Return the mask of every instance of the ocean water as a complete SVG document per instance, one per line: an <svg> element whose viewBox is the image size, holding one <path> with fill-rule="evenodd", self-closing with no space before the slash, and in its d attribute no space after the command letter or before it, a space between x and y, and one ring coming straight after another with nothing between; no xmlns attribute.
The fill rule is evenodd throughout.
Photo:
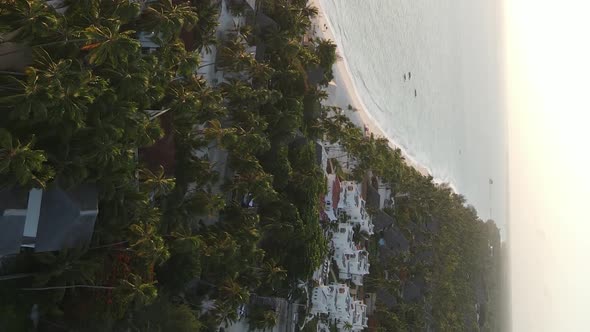
<svg viewBox="0 0 590 332"><path fill-rule="evenodd" d="M494 218L505 237L507 189L507 135L503 90L500 30L501 20L498 14L501 10L494 1L474 0L319 0L337 40L347 61L358 93L368 111L390 138L403 148L415 161L429 169L437 181L449 183L473 205L482 219Z"/></svg>

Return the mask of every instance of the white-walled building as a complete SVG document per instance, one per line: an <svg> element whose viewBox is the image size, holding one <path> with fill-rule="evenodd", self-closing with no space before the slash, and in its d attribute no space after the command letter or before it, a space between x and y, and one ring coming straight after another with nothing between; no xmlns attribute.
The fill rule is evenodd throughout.
<svg viewBox="0 0 590 332"><path fill-rule="evenodd" d="M327 174L327 191L326 195L324 199L324 209L326 214L330 221L335 222L338 220L337 213L337 209L339 204L341 187L340 182L338 178L335 174Z"/></svg>
<svg viewBox="0 0 590 332"><path fill-rule="evenodd" d="M312 304L311 313L314 315L322 314L327 315L329 320L336 323L336 325L340 331L348 330L349 331L361 331L367 326L366 305L361 301L354 301L351 295L349 287L344 284L332 284L325 286L320 286L315 288L312 293Z"/></svg>
<svg viewBox="0 0 590 332"><path fill-rule="evenodd" d="M354 235L353 225L346 223L340 223L337 228L332 237L332 246L334 250L333 258L338 267L339 275L339 279L344 280L351 280L355 285L359 286L363 285L363 276L369 274L370 266L368 256L368 252L359 248L353 241L353 233Z"/></svg>
<svg viewBox="0 0 590 332"><path fill-rule="evenodd" d="M362 302L364 301L354 301L352 304L352 309L350 313L351 319L349 323L352 327L349 331L361 331L368 326L367 309L367 305ZM345 322L338 325L339 328L343 328L346 323Z"/></svg>
<svg viewBox="0 0 590 332"><path fill-rule="evenodd" d="M371 235L373 234L373 226L371 218L366 210L366 201L362 198L360 184L353 181L341 181L341 189L340 200L338 206L338 215L341 217L347 217L349 222L354 225L359 225L361 230Z"/></svg>
<svg viewBox="0 0 590 332"><path fill-rule="evenodd" d="M337 162L345 173L350 173L358 164L356 160L346 151L344 147L337 143L331 144L327 142L324 142L324 147L326 151L328 158L338 161Z"/></svg>
<svg viewBox="0 0 590 332"><path fill-rule="evenodd" d="M351 280L355 285L359 286L363 286L363 277L369 273L370 263L369 265L368 252L365 250L357 250L350 254L344 254L340 259L336 260L339 270L339 278L343 280Z"/></svg>
<svg viewBox="0 0 590 332"><path fill-rule="evenodd" d="M395 202L393 197L391 187L385 184L382 184L380 180L379 181L379 185L378 192L380 196L379 207L379 209L390 208L392 208Z"/></svg>
<svg viewBox="0 0 590 332"><path fill-rule="evenodd" d="M196 73L200 75L211 85L215 86L225 81L230 78L243 78L241 73L230 73L220 69L216 64L219 50L219 45L208 45L200 50L201 65ZM223 0L219 2L220 9L219 24L216 31L217 39L221 41L229 39L239 30L248 25L246 16L242 15L236 16L230 10L231 4L229 0ZM243 41L247 53L254 55L256 54L256 46L247 45L245 41ZM254 9L256 4L256 0L248 0L246 3Z"/></svg>
<svg viewBox="0 0 590 332"><path fill-rule="evenodd" d="M319 284L325 284L327 280L329 280L331 265L332 265L332 261L331 257L326 257L323 262L322 265L317 268L314 272L312 276L312 280L316 281Z"/></svg>
<svg viewBox="0 0 590 332"><path fill-rule="evenodd" d="M312 295L312 304L311 313L315 315L320 314L328 315L331 318L337 320L348 320L350 315L349 311L352 307L352 298L350 294L350 290L348 286L344 284L333 284L329 285L324 285L314 288Z"/></svg>
<svg viewBox="0 0 590 332"><path fill-rule="evenodd" d="M351 253L356 250L356 246L354 245L353 238L354 231L352 225L347 223L339 223L337 230L333 233L332 238L332 245L334 252L335 257L340 257L337 255L341 255Z"/></svg>

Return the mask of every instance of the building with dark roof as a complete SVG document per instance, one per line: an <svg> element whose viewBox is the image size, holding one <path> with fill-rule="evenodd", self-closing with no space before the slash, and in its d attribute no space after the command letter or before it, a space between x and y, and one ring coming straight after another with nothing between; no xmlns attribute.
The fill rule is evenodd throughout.
<svg viewBox="0 0 590 332"><path fill-rule="evenodd" d="M379 232L388 229L393 226L394 222L394 221L393 217L381 210L378 210L373 219L374 228L375 232ZM368 200L367 203L368 205Z"/></svg>
<svg viewBox="0 0 590 332"><path fill-rule="evenodd" d="M402 293L403 300L406 302L417 302L422 299L423 294L425 287L421 280L412 280L404 283Z"/></svg>
<svg viewBox="0 0 590 332"><path fill-rule="evenodd" d="M398 300L396 295L390 292L385 288L381 288L377 289L376 293L377 295L377 302L378 306L379 304L383 305L388 309L390 310L394 308L394 307L398 305Z"/></svg>
<svg viewBox="0 0 590 332"><path fill-rule="evenodd" d="M382 240L383 245L381 247L382 249L386 249L390 251L395 254L398 254L405 251L409 251L409 242L402 233L400 229L395 226L393 226L382 232L384 233L382 235L383 242Z"/></svg>
<svg viewBox="0 0 590 332"><path fill-rule="evenodd" d="M37 252L46 251L55 251L67 248L83 246L89 243L92 237L94 226L98 213L98 197L96 188L92 185L81 185L72 189L65 190L56 185L44 190L34 189L28 191L18 188L0 190L0 256L19 253L22 248L30 248Z"/></svg>
<svg viewBox="0 0 590 332"><path fill-rule="evenodd" d="M381 197L377 189L370 183L368 183L366 193L366 200L367 206L375 210L380 209L380 205Z"/></svg>

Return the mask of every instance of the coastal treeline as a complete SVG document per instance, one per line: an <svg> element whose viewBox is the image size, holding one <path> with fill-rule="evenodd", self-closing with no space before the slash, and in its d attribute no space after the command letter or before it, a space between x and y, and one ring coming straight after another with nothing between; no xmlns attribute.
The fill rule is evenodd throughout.
<svg viewBox="0 0 590 332"><path fill-rule="evenodd" d="M387 139L368 137L344 115L343 110L333 107L327 107L322 118L328 141L340 143L358 164L350 176L359 180L369 171L392 188L395 206L384 210L395 220L398 230L409 242L408 249L399 251L394 257L380 257L376 248L380 233L373 240L373 249L371 263L371 274L365 291L377 292L377 325L381 331L413 331L433 328L438 331L502 331L503 318L501 314L504 299L503 274L505 259L499 231L493 220L484 221L479 218L476 209L467 204L464 197L454 192L445 184L436 184L431 176L425 176L405 162L400 150L390 148ZM379 294L391 294L396 304L390 308L380 300ZM417 289L417 295L405 295L404 287L410 283Z"/></svg>
<svg viewBox="0 0 590 332"><path fill-rule="evenodd" d="M413 331L429 325L438 330L468 330L475 324L473 303L482 284L487 295L486 326L496 331L494 315L500 293L496 275L501 256L498 231L492 221L483 223L461 197L407 166L399 150L391 149L385 139L366 137L338 108L322 106L337 56L334 43L308 35L317 10L302 0L263 0L253 12L244 1L225 1L234 15L246 18L248 24L220 34L217 29L221 3L213 0L170 1L66 0L56 7L43 0L8 0L0 3L0 43L11 46L0 57L16 51L31 57L25 67L0 72L0 185L4 188L69 188L88 183L98 188L99 212L91 243L83 248L41 253L27 252L2 258L0 288L0 320L7 331L24 331L33 325L31 312L37 309L37 323L45 330L124 331L210 331L239 319L241 306L252 297L288 297L298 282L308 280L328 254L328 244L318 220L327 185L317 157L316 140L339 142L358 163L350 177L362 181L369 171L394 187L395 207L388 212L412 242L409 252L389 260L371 261L371 278L366 289L400 288L407 279L422 275L428 288L425 297L408 304L400 295L397 307L378 306L376 322L383 331ZM251 327L262 329L274 326L278 320L274 309L261 305L250 308L248 319ZM215 70L223 71L224 80L213 85L196 72L211 65L200 60L212 47L216 48ZM164 140L175 149L170 162L155 163L147 156ZM426 225L434 221L439 225L437 232L428 231ZM418 259L423 252L432 252L431 259ZM385 269L399 280L385 279ZM499 248L491 257L489 247Z"/></svg>

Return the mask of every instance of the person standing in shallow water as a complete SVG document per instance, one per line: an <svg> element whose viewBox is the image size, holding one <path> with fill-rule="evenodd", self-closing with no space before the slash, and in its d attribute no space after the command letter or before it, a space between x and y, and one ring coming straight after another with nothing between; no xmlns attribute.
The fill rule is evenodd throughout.
<svg viewBox="0 0 590 332"><path fill-rule="evenodd" d="M418 90L414 89L414 96L417 97L417 91Z"/></svg>
<svg viewBox="0 0 590 332"><path fill-rule="evenodd" d="M411 79L411 72L408 72L408 80Z"/></svg>

